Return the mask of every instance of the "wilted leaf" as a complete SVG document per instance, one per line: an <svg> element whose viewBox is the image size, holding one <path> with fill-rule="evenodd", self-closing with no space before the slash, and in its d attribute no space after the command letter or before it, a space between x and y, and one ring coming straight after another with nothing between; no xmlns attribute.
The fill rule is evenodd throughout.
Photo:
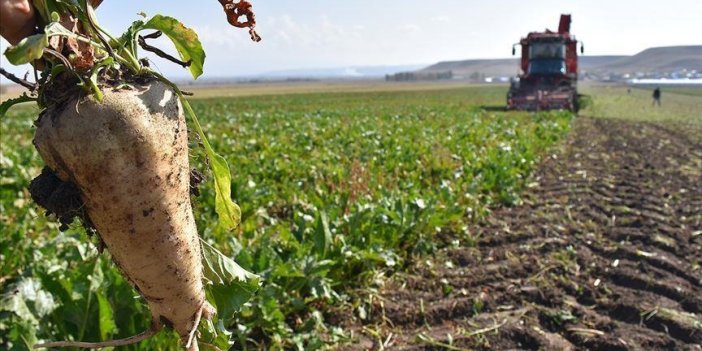
<svg viewBox="0 0 702 351"><path fill-rule="evenodd" d="M246 0L240 0L236 2L232 0L218 0L223 7L229 23L233 26L239 28L249 28L249 32L252 41L257 42L261 41L261 38L255 30L256 23L256 19L250 2ZM245 18L244 22L241 18Z"/></svg>
<svg viewBox="0 0 702 351"><path fill-rule="evenodd" d="M43 51L48 45L48 35L44 33L29 36L21 41L16 45L8 48L4 53L9 62L15 65L19 65L29 63L42 57Z"/></svg>
<svg viewBox="0 0 702 351"><path fill-rule="evenodd" d="M205 57L205 53L196 33L191 29L186 27L180 22L174 18L160 15L156 15L143 25L143 29L154 29L162 32L169 37L175 46L183 62L190 62L189 69L194 79L198 77L203 73L203 68Z"/></svg>

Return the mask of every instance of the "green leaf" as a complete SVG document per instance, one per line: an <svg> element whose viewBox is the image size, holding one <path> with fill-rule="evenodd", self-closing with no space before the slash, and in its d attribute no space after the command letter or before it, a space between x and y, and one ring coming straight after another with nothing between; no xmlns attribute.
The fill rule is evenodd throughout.
<svg viewBox="0 0 702 351"><path fill-rule="evenodd" d="M44 33L29 36L16 45L8 48L4 53L9 62L15 65L19 65L29 63L42 57L44 49L49 46L48 39L48 35Z"/></svg>
<svg viewBox="0 0 702 351"><path fill-rule="evenodd" d="M317 252L321 257L325 257L332 240L332 235L329 226L327 214L322 210L317 221L314 238L315 246Z"/></svg>
<svg viewBox="0 0 702 351"><path fill-rule="evenodd" d="M107 66L114 64L114 60L112 57L108 57L95 65L92 70L87 84L89 84L91 91L93 95L98 102L102 102L104 95L100 89L98 85L98 77L100 72Z"/></svg>
<svg viewBox="0 0 702 351"><path fill-rule="evenodd" d="M60 14L69 14L83 22L87 19L84 10L83 12L84 7L79 0L55 0L56 6L56 11Z"/></svg>
<svg viewBox="0 0 702 351"><path fill-rule="evenodd" d="M236 281L242 282L255 281L251 284L257 288L259 283L260 277L242 268L233 260L225 255L208 243L201 239L204 268L204 277L215 285L224 285Z"/></svg>
<svg viewBox="0 0 702 351"><path fill-rule="evenodd" d="M216 306L219 318L225 321L231 319L241 306L252 298L255 292L259 289L261 282L260 277L242 268L233 260L223 254L211 245L201 239L202 249L204 276L211 284L206 287Z"/></svg>
<svg viewBox="0 0 702 351"><path fill-rule="evenodd" d="M98 258L94 258L93 267L92 271L88 277L89 284L88 288L88 292L93 292L97 291L99 287L103 284L105 278L103 272L98 263Z"/></svg>
<svg viewBox="0 0 702 351"><path fill-rule="evenodd" d="M11 312L15 314L21 319L28 322L33 325L37 325L38 321L27 305L27 302L22 294L17 292L12 292L4 295L0 298L0 311L6 311Z"/></svg>
<svg viewBox="0 0 702 351"><path fill-rule="evenodd" d="M59 74L66 71L67 70L65 65L61 64L55 64L51 69L50 73L50 77L57 77L58 75Z"/></svg>
<svg viewBox="0 0 702 351"><path fill-rule="evenodd" d="M35 102L38 100L35 98L30 97L25 93L20 96L16 98L3 101L0 105L0 118L3 118L9 109L13 106L20 103L27 102Z"/></svg>
<svg viewBox="0 0 702 351"><path fill-rule="evenodd" d="M107 298L101 291L97 291L96 294L98 300L99 320L99 327L101 340L106 340L110 337L117 332L117 327L115 323L113 314L113 310Z"/></svg>
<svg viewBox="0 0 702 351"><path fill-rule="evenodd" d="M239 225L241 218L241 211L239 206L232 201L231 196L231 175L228 164L222 156L216 153L207 143L206 149L211 165L215 181L216 190L215 197L215 210L219 217L219 225L225 229L232 230Z"/></svg>
<svg viewBox="0 0 702 351"><path fill-rule="evenodd" d="M196 33L191 29L186 27L180 22L174 18L160 15L156 15L143 25L143 29L154 29L162 32L171 39L177 50L181 58L185 62L191 62L189 69L194 79L198 77L203 73L203 68L205 57L205 53Z"/></svg>
<svg viewBox="0 0 702 351"><path fill-rule="evenodd" d="M77 35L62 25L61 23L57 22L52 22L45 27L45 34L49 36L58 35L64 36L67 37L77 37Z"/></svg>
<svg viewBox="0 0 702 351"><path fill-rule="evenodd" d="M36 344L38 340L37 335L37 326L32 324L25 320L20 320L13 323L11 327L4 336L6 336L5 341L9 341L9 344L15 344L7 351L31 350L34 344Z"/></svg>
<svg viewBox="0 0 702 351"><path fill-rule="evenodd" d="M119 46L120 50L126 47L131 50L136 43L136 36L139 31L143 29L144 21L138 20L132 23L125 33L122 34L118 40L118 43L110 43L110 45L114 47Z"/></svg>
<svg viewBox="0 0 702 351"><path fill-rule="evenodd" d="M33 4L35 8L39 14L42 20L46 23L52 22L52 13L58 10L57 8L55 0L33 0Z"/></svg>
<svg viewBox="0 0 702 351"><path fill-rule="evenodd" d="M109 44L118 54L127 60L126 64L134 71L137 72L141 69L141 65L137 59L137 41L136 37L139 31L143 29L144 21L140 20L136 20L132 24L122 36L115 40L116 39L111 38Z"/></svg>
<svg viewBox="0 0 702 351"><path fill-rule="evenodd" d="M232 340L231 340L233 333L227 330L223 322L220 318L215 318L215 321L206 320L201 323L199 329L200 335L198 339L199 345L201 350L210 350L217 351L229 350L233 344Z"/></svg>
<svg viewBox="0 0 702 351"><path fill-rule="evenodd" d="M197 132L201 139L203 144L213 172L215 189L215 210L219 218L219 226L227 230L232 230L239 225L241 218L241 209L231 200L231 176L228 164L224 158L216 153L210 145L198 120L191 106L181 93L180 95L181 102L194 124Z"/></svg>

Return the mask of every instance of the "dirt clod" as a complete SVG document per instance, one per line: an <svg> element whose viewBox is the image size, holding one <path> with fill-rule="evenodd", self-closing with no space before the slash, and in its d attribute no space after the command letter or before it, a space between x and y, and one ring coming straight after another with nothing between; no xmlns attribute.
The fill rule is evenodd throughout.
<svg viewBox="0 0 702 351"><path fill-rule="evenodd" d="M193 168L190 172L190 194L195 197L200 196L200 192L199 185L205 181L205 176L200 172L197 169Z"/></svg>
<svg viewBox="0 0 702 351"><path fill-rule="evenodd" d="M80 220L89 232L93 230L92 225L84 208L84 203L82 199L80 190L72 183L63 181L48 167L44 167L41 174L32 180L29 187L30 194L35 202L47 210L47 214L55 214L61 225L60 230L65 231L75 218Z"/></svg>

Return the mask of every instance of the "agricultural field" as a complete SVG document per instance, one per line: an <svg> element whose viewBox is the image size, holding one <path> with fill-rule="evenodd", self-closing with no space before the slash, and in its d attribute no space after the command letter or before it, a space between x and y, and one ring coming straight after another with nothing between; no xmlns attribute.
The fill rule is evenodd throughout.
<svg viewBox="0 0 702 351"><path fill-rule="evenodd" d="M652 89L633 88L628 93L626 87L611 85L586 85L580 90L592 98L592 106L583 111L582 115L595 116L600 118L621 119L633 121L662 122L668 124L694 128L702 125L702 115L700 111L700 98L702 94L702 89L685 88L662 88L662 108L653 107Z"/></svg>
<svg viewBox="0 0 702 351"><path fill-rule="evenodd" d="M586 87L594 103L574 120L569 136L537 168L528 181L519 206L502 206L467 229L477 240L439 250L431 257L397 274L368 298L374 302L368 321L343 322L347 329L360 331L356 343L343 349L472 350L701 350L702 346L702 128L702 98L696 95L665 94L662 108L651 106L650 91L634 90L629 95L624 87Z"/></svg>
<svg viewBox="0 0 702 351"><path fill-rule="evenodd" d="M224 154L233 170L232 195L242 208L242 224L234 233L217 230L212 191L207 182L193 202L201 235L247 269L263 277L263 286L235 318L227 322L237 349L321 348L329 345L354 343L357 332L339 325L338 320L369 314L373 301L366 299L383 281L443 247L474 243L478 237L468 228L500 206L522 204L520 193L541 157L567 134L573 115L563 112L535 114L494 112L482 108L504 104L505 87L467 87L461 88L390 91L315 93L198 99L192 102L215 149ZM39 340L102 340L132 335L148 328L149 316L144 302L118 272L107 253L98 254L91 240L76 222L64 232L33 203L27 190L30 180L41 172L42 163L31 143L36 110L20 106L1 121L0 202L0 287L0 349L25 350ZM164 332L157 337L122 349L133 350L176 349L177 335ZM204 156L192 158L194 168L205 171ZM192 147L197 147L198 139L192 138Z"/></svg>
<svg viewBox="0 0 702 351"><path fill-rule="evenodd" d="M191 100L215 148L226 157L233 171L232 195L242 209L242 224L233 234L216 229L212 188L206 182L193 202L201 235L247 269L262 277L262 287L227 326L232 332L233 349L311 349L502 350L506 349L607 350L698 350L702 339L702 193L698 184L702 176L702 96L664 93L663 108L651 107L650 91L604 86L584 87L593 103L577 117L567 112L529 113L498 111L504 103L505 87L463 87L411 89L409 85L401 91L295 92L249 96L234 92L224 99L209 91ZM26 189L30 180L41 171L41 163L31 143L35 110L19 107L1 122L0 167L0 349L27 350L36 340L101 340L132 335L149 327L147 307L112 264L107 253L99 255L85 232L76 224L60 234L57 224L34 205ZM120 350L176 350L177 335L163 332L155 338ZM207 170L203 155L192 159L195 169Z"/></svg>

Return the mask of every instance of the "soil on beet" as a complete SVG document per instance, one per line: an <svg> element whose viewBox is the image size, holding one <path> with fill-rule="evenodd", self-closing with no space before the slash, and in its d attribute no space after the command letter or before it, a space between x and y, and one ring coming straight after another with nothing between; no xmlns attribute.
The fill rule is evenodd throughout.
<svg viewBox="0 0 702 351"><path fill-rule="evenodd" d="M33 200L39 205L47 210L47 214L55 214L61 226L60 230L66 230L76 217L81 221L90 234L94 229L85 209L80 190L72 183L63 181L48 167L44 167L40 175L33 179L28 187Z"/></svg>
<svg viewBox="0 0 702 351"><path fill-rule="evenodd" d="M444 249L429 261L416 265L407 273L396 275L381 288L367 320L345 317L343 325L354 330L354 341L341 349L462 350L702 350L702 167L702 137L677 126L603 119L577 118L569 138L559 150L545 160L532 178L523 205L495 210L485 221L470 229L476 244Z"/></svg>

